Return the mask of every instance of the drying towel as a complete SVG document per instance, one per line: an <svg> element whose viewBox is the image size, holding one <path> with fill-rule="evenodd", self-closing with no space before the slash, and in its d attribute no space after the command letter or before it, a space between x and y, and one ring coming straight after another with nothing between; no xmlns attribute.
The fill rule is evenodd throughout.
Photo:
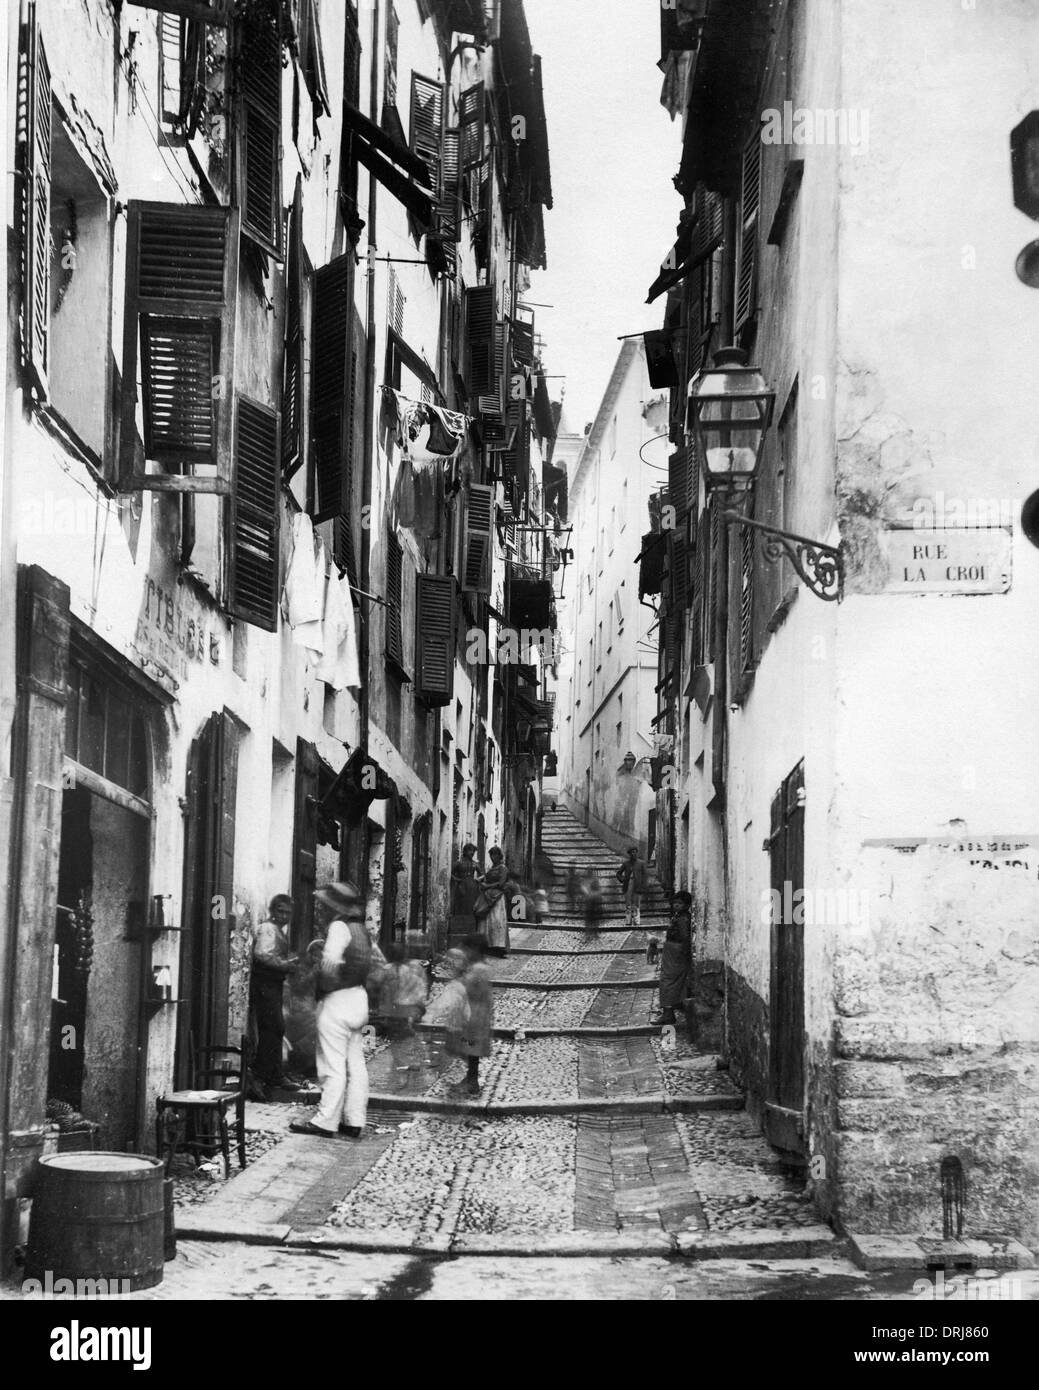
<svg viewBox="0 0 1039 1390"><path fill-rule="evenodd" d="M293 520L293 548L286 575L284 596L287 621L292 629L292 642L320 653L323 649L322 636L322 624L324 609L324 586L325 576L323 551L319 548L315 555L315 539L310 517L301 511Z"/></svg>
<svg viewBox="0 0 1039 1390"><path fill-rule="evenodd" d="M334 570L328 581L325 604L323 656L316 669L316 676L337 691L347 687L357 687L361 684L353 606L348 581L341 579Z"/></svg>

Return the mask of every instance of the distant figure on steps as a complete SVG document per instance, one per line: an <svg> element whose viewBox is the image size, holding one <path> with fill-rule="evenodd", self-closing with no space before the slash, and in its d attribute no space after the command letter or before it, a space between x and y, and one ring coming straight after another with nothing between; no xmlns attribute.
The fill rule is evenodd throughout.
<svg viewBox="0 0 1039 1390"><path fill-rule="evenodd" d="M600 923L603 917L604 908L602 887L598 878L593 873L587 882L584 895L586 932L593 936L597 935Z"/></svg>
<svg viewBox="0 0 1039 1390"><path fill-rule="evenodd" d="M626 907L626 924L633 927L639 927L642 896L646 886L647 872L645 863L640 859L637 846L632 846L628 851L627 858L618 870L617 875L624 891Z"/></svg>

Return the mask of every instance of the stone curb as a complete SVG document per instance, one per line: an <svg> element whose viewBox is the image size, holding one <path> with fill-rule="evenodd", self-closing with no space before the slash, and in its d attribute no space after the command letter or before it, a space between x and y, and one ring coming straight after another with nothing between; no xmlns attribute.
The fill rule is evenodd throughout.
<svg viewBox="0 0 1039 1390"><path fill-rule="evenodd" d="M843 1243L828 1227L821 1225L789 1229L762 1229L754 1231L718 1233L702 1232L678 1233L675 1241L676 1253L688 1259L703 1260L761 1258L766 1259L809 1259L831 1254Z"/></svg>
<svg viewBox="0 0 1039 1390"><path fill-rule="evenodd" d="M613 949L575 951L510 946L510 955L514 956L583 959L587 957L594 959L603 956L609 957L639 955L645 957L645 950L640 947L624 947Z"/></svg>
<svg viewBox="0 0 1039 1390"><path fill-rule="evenodd" d="M511 977L506 979L495 979L491 981L495 990L553 991L575 992L579 991L596 992L608 990L656 989L659 985L659 978L614 981L602 980L590 982L528 982ZM434 976L434 983L445 983L444 977Z"/></svg>
<svg viewBox="0 0 1039 1390"><path fill-rule="evenodd" d="M285 1243L291 1229L288 1224L270 1223L237 1219L232 1220L206 1215L205 1210L195 1211L189 1210L175 1213L176 1237L194 1240L227 1240L250 1244L269 1245L279 1245Z"/></svg>
<svg viewBox="0 0 1039 1390"><path fill-rule="evenodd" d="M669 1097L661 1093L651 1093L644 1096L576 1098L572 1100L542 1100L503 1102L487 1102L443 1099L425 1096L408 1096L402 1093L393 1095L371 1094L368 1103L371 1110L390 1110L438 1114L467 1114L491 1116L556 1114L560 1115L604 1112L617 1115L636 1114L687 1114L702 1111L727 1111L744 1110L743 1095L719 1095L680 1097Z"/></svg>
<svg viewBox="0 0 1039 1390"><path fill-rule="evenodd" d="M669 1256L675 1253L674 1239L662 1231L628 1235L614 1232L576 1231L571 1234L546 1235L542 1237L521 1235L463 1234L456 1236L451 1244L451 1254L455 1256L512 1257L564 1257Z"/></svg>
<svg viewBox="0 0 1039 1390"><path fill-rule="evenodd" d="M953 1270L958 1262L1001 1272L1036 1268L1036 1258L1026 1247L1014 1239L998 1237L951 1240L943 1240L932 1237L889 1234L866 1235L849 1231L847 1235L852 1259L858 1267L868 1272L887 1270L918 1271L922 1276L927 1274L929 1264L944 1263Z"/></svg>
<svg viewBox="0 0 1039 1390"><path fill-rule="evenodd" d="M405 1254L411 1256L442 1256L450 1253L451 1240L447 1233L420 1239L403 1232L396 1237L386 1232L377 1233L331 1228L319 1228L312 1230L290 1231L283 1243L291 1249L340 1250L361 1253Z"/></svg>
<svg viewBox="0 0 1039 1390"><path fill-rule="evenodd" d="M521 1026L509 1027L496 1027L491 1031L494 1038L514 1041L518 1033L522 1033L526 1038L539 1037L613 1038L660 1036L662 1025L646 1024L626 1025ZM417 1032L438 1032L437 1025L427 1025L420 1021L414 1025Z"/></svg>

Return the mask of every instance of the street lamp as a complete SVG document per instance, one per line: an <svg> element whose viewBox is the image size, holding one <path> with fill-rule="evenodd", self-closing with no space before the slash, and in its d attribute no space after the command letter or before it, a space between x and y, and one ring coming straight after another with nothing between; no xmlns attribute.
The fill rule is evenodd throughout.
<svg viewBox="0 0 1039 1390"><path fill-rule="evenodd" d="M703 466L706 487L745 492L752 484L758 468L772 415L775 393L768 389L759 369L747 365L747 353L740 348L728 347L715 352L713 366L693 383L689 392L689 420L695 436Z"/></svg>
<svg viewBox="0 0 1039 1390"><path fill-rule="evenodd" d="M689 391L688 420L696 440L703 469L706 491L719 491L732 506L750 498L771 420L775 397L758 369L747 365L747 355L741 348L729 347L716 352L713 366L694 382ZM843 592L843 560L840 549L764 524L739 511L722 511L720 519L749 528L759 539L764 560L772 564L787 556L801 580L815 595L826 601L839 600Z"/></svg>

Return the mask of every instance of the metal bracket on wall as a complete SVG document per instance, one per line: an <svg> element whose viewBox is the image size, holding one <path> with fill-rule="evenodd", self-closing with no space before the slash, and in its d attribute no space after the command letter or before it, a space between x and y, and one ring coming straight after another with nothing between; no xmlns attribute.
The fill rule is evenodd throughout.
<svg viewBox="0 0 1039 1390"><path fill-rule="evenodd" d="M731 523L749 527L762 536L761 550L766 562L775 563L786 556L807 588L823 601L839 601L843 596L844 571L842 554L839 548L798 536L750 519L736 512L723 511L720 518Z"/></svg>

